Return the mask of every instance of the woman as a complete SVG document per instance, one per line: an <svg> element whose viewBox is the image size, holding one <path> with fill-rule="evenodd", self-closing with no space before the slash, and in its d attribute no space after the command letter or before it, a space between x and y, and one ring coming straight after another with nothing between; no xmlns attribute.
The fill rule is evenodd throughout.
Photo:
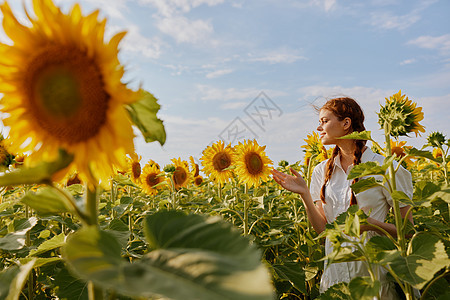
<svg viewBox="0 0 450 300"><path fill-rule="evenodd" d="M313 172L309 189L300 174L291 168L292 175L285 174L274 169L272 173L274 180L286 189L299 194L305 206L307 215L314 229L320 234L324 229L327 223L332 223L338 215L346 211L350 205L356 204L367 213L371 212L367 221L384 229L392 236L396 236L396 226L385 222L386 215L393 204L389 194L383 187L376 187L355 195L349 186L355 181L347 180L347 176L353 166L363 162L376 161L382 165L384 157L374 153L365 145L366 141L361 140L337 139L354 131L359 132L364 130L364 113L356 101L347 97L330 99L319 110L319 125L317 129L320 133L321 142L325 145L336 145L330 158L317 165ZM340 282L348 282L355 277L364 276L369 276L364 262L354 261L355 262L333 263L325 267L320 286L321 294L331 286ZM396 174L396 181L397 189L403 191L411 198L413 191L411 174L401 166ZM386 270L381 270L379 278L382 286L380 291L381 299L398 299L393 284L386 281ZM368 239L375 234L371 226L361 225L361 231L368 231ZM326 256L333 251L330 241L326 238L325 247ZM410 206L401 205L400 211L404 218ZM409 219L412 223L412 215Z"/></svg>

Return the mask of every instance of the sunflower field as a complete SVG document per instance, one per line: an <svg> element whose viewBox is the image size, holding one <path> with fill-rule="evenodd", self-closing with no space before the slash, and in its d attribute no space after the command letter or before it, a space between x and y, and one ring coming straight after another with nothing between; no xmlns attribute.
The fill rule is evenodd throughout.
<svg viewBox="0 0 450 300"><path fill-rule="evenodd" d="M146 162L134 151L133 126L139 129L146 142L165 143L166 135L163 123L157 116L160 106L152 94L142 89L134 90L122 82L124 68L118 60L118 46L125 33L119 33L106 42L104 35L106 20L99 20L98 11L84 16L78 4L66 15L50 0L33 0L33 14L28 14L28 27L20 23L6 1L0 5L4 30L13 43L0 45L0 111L8 134L0 139L0 299L255 299L379 299L380 283L374 273L335 285L319 295L319 284L325 259L330 263L359 260L365 262L371 271L374 265L382 265L404 299L450 299L450 263L450 190L448 181L450 141L443 132L427 133L427 143L420 149L408 146L401 136L425 134L422 109L400 92L388 97L377 116L385 137L383 142L374 141L369 131L353 133L342 138L367 140L374 151L387 157L383 164L361 163L351 170L348 179L360 178L352 187L355 194L380 185L387 189L394 203L387 221L396 225L397 235L383 234L369 239L359 230L362 225L376 227L367 222L367 215L354 204L319 235L313 230L299 196L280 187L270 176L273 168L286 173L296 170L309 182L315 165L328 158L332 150L324 147L316 133L305 134L303 160L292 163L285 161L273 163L256 140L243 140L232 146L219 140L204 149L199 163L192 157L173 158L170 164L163 166L152 160ZM401 164L412 173L415 194L412 199L396 189L395 174ZM399 203L410 205L414 224L404 220L399 213ZM324 237L332 240L334 253L324 256Z"/></svg>

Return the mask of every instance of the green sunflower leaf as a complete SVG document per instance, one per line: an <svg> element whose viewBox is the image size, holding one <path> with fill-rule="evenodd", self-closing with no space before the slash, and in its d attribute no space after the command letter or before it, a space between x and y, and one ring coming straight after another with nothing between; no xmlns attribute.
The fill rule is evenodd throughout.
<svg viewBox="0 0 450 300"><path fill-rule="evenodd" d="M349 285L348 285L351 295L353 299L364 300L371 300L378 297L381 286L380 282L378 280L372 281L370 277L356 277L350 281Z"/></svg>
<svg viewBox="0 0 450 300"><path fill-rule="evenodd" d="M130 263L121 257L121 246L114 236L95 227L84 227L69 237L62 251L65 260L72 271L85 281L92 281L98 286L104 289L110 289L127 296L151 297L155 296L173 299L255 299L272 299L273 291L268 270L261 262L260 251L229 224L219 219L212 219L197 215L186 215L182 212L164 211L146 217L144 228L146 238L153 250L140 259Z"/></svg>
<svg viewBox="0 0 450 300"><path fill-rule="evenodd" d="M71 210L70 209L66 201L61 194L54 189L49 187L45 187L36 192L29 191L21 200L21 202L29 206L40 214L43 215L47 215L67 212Z"/></svg>
<svg viewBox="0 0 450 300"><path fill-rule="evenodd" d="M26 219L22 222L16 227L16 231L7 234L3 237L0 238L0 249L5 250L17 250L21 249L25 246L26 234L29 231L37 224L38 220L36 217L32 217L28 219Z"/></svg>
<svg viewBox="0 0 450 300"><path fill-rule="evenodd" d="M364 140L372 140L371 135L371 131L363 131L359 132L353 132L349 134L338 138L339 139L347 139Z"/></svg>
<svg viewBox="0 0 450 300"><path fill-rule="evenodd" d="M439 160L434 157L430 151L419 150L413 147L411 148L404 148L406 154L411 156L418 157L422 157L436 162L440 162Z"/></svg>
<svg viewBox="0 0 450 300"><path fill-rule="evenodd" d="M413 237L410 246L412 250L410 254L405 257L398 255L393 256L391 261L389 264L398 277L407 282L417 289L420 289L424 287L426 283L433 279L435 273L444 268L450 266L450 260L445 249L444 243L437 236L426 233L421 233Z"/></svg>
<svg viewBox="0 0 450 300"><path fill-rule="evenodd" d="M384 175L386 172L388 166L385 165L381 166L376 162L370 161L369 162L361 163L355 166L351 169L350 173L347 178L349 180L362 177L364 176L375 175Z"/></svg>
<svg viewBox="0 0 450 300"><path fill-rule="evenodd" d="M0 272L0 299L8 299L6 300L15 299L19 299L19 297L25 284L28 279L28 275L34 266L35 260L32 260L26 264L19 267L15 266L9 268Z"/></svg>
<svg viewBox="0 0 450 300"><path fill-rule="evenodd" d="M143 135L144 138L147 143L158 141L162 145L164 145L166 138L166 134L164 126L162 120L158 119L156 115L160 108L160 106L157 102L157 99L150 93L146 91L142 90L142 98L138 101L127 106L127 109L133 123L136 125Z"/></svg>
<svg viewBox="0 0 450 300"><path fill-rule="evenodd" d="M379 186L383 186L383 185L376 181L377 180L373 177L371 177L364 179L360 180L354 184L351 185L351 189L353 190L355 194L362 192L374 187Z"/></svg>
<svg viewBox="0 0 450 300"><path fill-rule="evenodd" d="M282 264L277 264L271 265L276 274L276 276L282 280L286 280L290 282L294 287L303 293L307 293L305 283L306 279L305 275L305 271L299 263L291 262L285 262Z"/></svg>

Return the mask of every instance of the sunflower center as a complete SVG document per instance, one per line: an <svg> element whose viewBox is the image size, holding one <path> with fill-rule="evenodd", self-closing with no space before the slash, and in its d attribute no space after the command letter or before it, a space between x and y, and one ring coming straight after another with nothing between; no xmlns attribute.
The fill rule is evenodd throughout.
<svg viewBox="0 0 450 300"><path fill-rule="evenodd" d="M146 178L146 183L151 187L152 187L159 183L159 179L155 173L153 173L149 174Z"/></svg>
<svg viewBox="0 0 450 300"><path fill-rule="evenodd" d="M200 184L203 182L203 178L201 176L197 176L196 178L195 176L194 183L196 186L202 185Z"/></svg>
<svg viewBox="0 0 450 300"><path fill-rule="evenodd" d="M180 167L177 167L174 172L173 174L173 178L175 185L181 185L185 182L187 178L187 174L184 168Z"/></svg>
<svg viewBox="0 0 450 300"><path fill-rule="evenodd" d="M215 170L221 172L227 168L231 165L231 159L229 155L225 152L220 152L214 155L212 162L213 162L213 166Z"/></svg>
<svg viewBox="0 0 450 300"><path fill-rule="evenodd" d="M133 178L139 178L141 174L141 166L139 162L133 162L131 166L131 169Z"/></svg>
<svg viewBox="0 0 450 300"><path fill-rule="evenodd" d="M391 152L397 155L397 157L401 157L400 158L404 156L405 156L405 154L402 148L398 147L393 147L391 151L393 151Z"/></svg>
<svg viewBox="0 0 450 300"><path fill-rule="evenodd" d="M75 47L64 45L52 45L43 48L31 57L27 70L23 75L24 89L27 94L27 100L30 107L30 112L39 127L58 140L69 144L84 142L95 136L106 122L107 111L110 97L105 88L102 74L95 60L89 57L87 53Z"/></svg>
<svg viewBox="0 0 450 300"><path fill-rule="evenodd" d="M251 152L245 155L245 161L246 167L249 173L253 175L257 175L261 173L262 173L264 164L261 158L258 154L254 152Z"/></svg>

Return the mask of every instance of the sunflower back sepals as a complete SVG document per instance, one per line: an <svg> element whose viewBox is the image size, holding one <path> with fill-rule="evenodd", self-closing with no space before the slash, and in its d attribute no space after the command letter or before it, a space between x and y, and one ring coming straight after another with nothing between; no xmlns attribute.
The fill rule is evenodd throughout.
<svg viewBox="0 0 450 300"><path fill-rule="evenodd" d="M401 89L399 92L387 98L384 106L381 106L380 112L378 113L380 126L386 130L392 137L405 136L412 132L417 136L426 131L424 128L419 122L424 118L421 106L417 107L415 103L408 99L407 95L401 95Z"/></svg>

